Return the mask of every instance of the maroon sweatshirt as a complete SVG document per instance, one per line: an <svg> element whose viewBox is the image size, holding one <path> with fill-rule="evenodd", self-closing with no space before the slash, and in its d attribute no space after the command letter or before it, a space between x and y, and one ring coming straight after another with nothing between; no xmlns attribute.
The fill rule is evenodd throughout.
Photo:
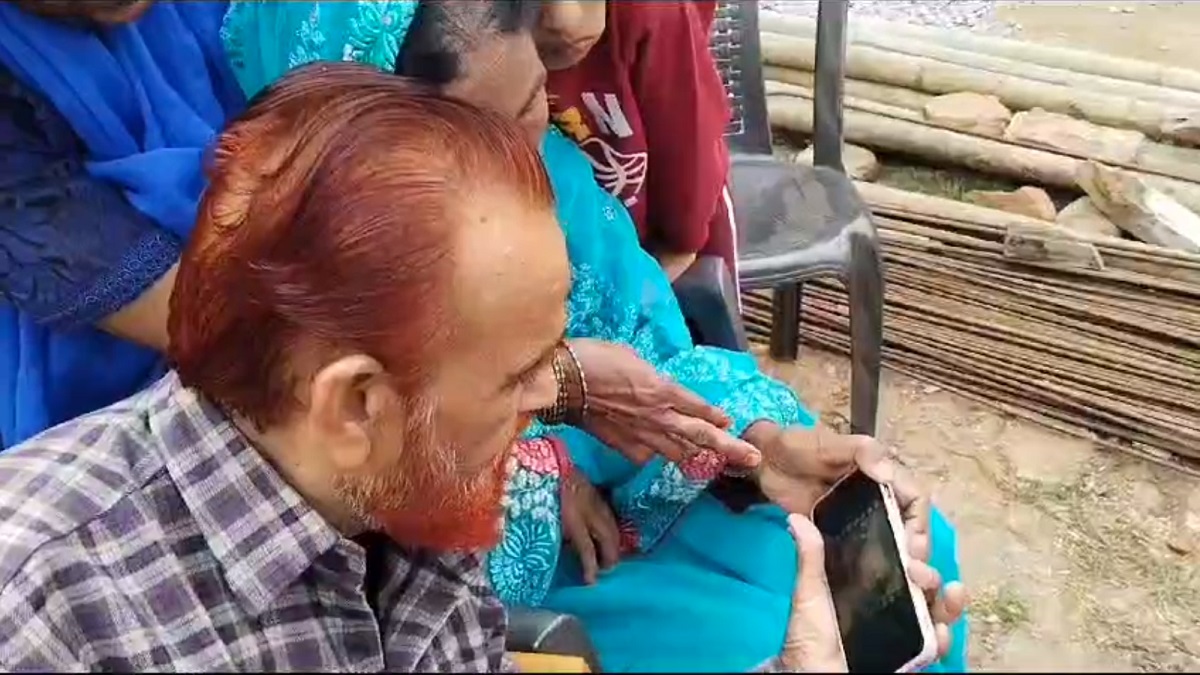
<svg viewBox="0 0 1200 675"><path fill-rule="evenodd" d="M724 190L730 164L723 136L729 115L724 88L707 44L716 2L657 2L608 0L606 31L582 62L569 69L550 73L548 83L552 118L591 158L598 182L627 206L647 250L720 255L735 270L734 240Z"/></svg>

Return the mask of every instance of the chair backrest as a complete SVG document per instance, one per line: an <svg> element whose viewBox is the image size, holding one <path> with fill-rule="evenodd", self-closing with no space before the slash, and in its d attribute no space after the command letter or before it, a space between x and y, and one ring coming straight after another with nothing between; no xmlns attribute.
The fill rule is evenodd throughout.
<svg viewBox="0 0 1200 675"><path fill-rule="evenodd" d="M735 153L764 155L772 153L770 125L767 111L758 20L758 3L754 0L721 0L718 5L710 41L710 48L721 74L732 113L726 136L730 149ZM846 28L849 4L847 0L819 0L816 39L814 98L814 164L843 171L842 154L843 122L842 110Z"/></svg>
<svg viewBox="0 0 1200 675"><path fill-rule="evenodd" d="M747 154L771 154L771 132L767 113L758 23L758 8L755 0L723 0L718 3L710 40L710 50L719 68L731 111L731 118L726 133L727 142L732 152Z"/></svg>

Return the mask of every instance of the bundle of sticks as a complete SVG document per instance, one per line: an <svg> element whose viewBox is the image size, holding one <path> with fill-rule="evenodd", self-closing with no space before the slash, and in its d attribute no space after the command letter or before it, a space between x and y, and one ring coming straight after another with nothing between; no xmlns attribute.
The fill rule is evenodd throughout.
<svg viewBox="0 0 1200 675"><path fill-rule="evenodd" d="M1053 247L1054 227L1038 220L950 200L859 182L860 192L872 208L884 252L886 275L884 366L1064 432L1089 438L1100 446L1120 450L1200 476L1200 255L1106 237L1070 237L1067 244L1091 248L1100 264L1084 264L1021 252L1020 240L1041 236L1042 252ZM840 284L820 282L806 285L800 332L807 343L842 353L849 352L847 296ZM761 291L745 298L745 321L753 339L766 339L771 323L769 294Z"/></svg>

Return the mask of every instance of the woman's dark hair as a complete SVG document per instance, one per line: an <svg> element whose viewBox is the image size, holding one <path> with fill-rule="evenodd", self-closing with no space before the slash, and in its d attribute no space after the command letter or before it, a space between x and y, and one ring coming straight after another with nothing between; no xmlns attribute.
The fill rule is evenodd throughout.
<svg viewBox="0 0 1200 675"><path fill-rule="evenodd" d="M396 62L395 73L439 87L454 81L461 75L461 55L471 52L480 40L495 34L510 34L530 31L537 23L541 7L541 0L496 0L478 1L456 0L421 0Z"/></svg>

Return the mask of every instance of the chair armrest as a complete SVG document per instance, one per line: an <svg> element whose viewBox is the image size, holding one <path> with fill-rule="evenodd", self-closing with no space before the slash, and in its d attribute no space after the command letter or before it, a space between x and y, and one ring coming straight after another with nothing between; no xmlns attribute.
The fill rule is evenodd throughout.
<svg viewBox="0 0 1200 675"><path fill-rule="evenodd" d="M683 314L698 344L723 348L736 351L747 351L749 346L738 308L738 289L723 260L714 256L701 256L674 282L673 287Z"/></svg>
<svg viewBox="0 0 1200 675"><path fill-rule="evenodd" d="M592 672L600 672L598 657L582 623L575 616L527 607L509 607L508 615L507 651L514 652L560 655L581 658Z"/></svg>

